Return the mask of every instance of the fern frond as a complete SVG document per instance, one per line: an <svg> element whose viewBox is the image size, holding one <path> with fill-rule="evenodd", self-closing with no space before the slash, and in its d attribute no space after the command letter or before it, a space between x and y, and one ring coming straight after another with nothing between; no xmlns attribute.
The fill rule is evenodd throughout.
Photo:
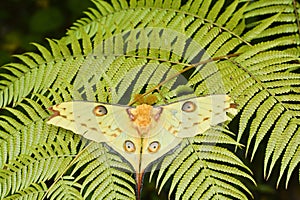
<svg viewBox="0 0 300 200"><path fill-rule="evenodd" d="M1 143L0 150L1 148L1 155L0 166L3 166L3 164L10 160L14 160L19 154L28 153L30 147L33 145L45 143L47 139L46 135L50 132L49 127L45 126L43 119L48 117L48 113L36 102L30 99L24 99L23 103L18 104L17 109L10 108L2 109L2 111L7 111L0 114L1 122ZM46 105L50 106L49 102L45 101L41 101ZM12 117L16 115L18 117ZM38 133L40 134L33 134Z"/></svg>
<svg viewBox="0 0 300 200"><path fill-rule="evenodd" d="M51 188L48 193L49 199L53 200L58 199L71 199L69 198L76 200L81 200L85 199L83 198L78 190L78 189L82 186L77 183L75 183L71 180L75 178L73 177L62 177L61 180L57 181L54 187Z"/></svg>
<svg viewBox="0 0 300 200"><path fill-rule="evenodd" d="M299 92L296 88L299 86L300 80L299 74L290 72L293 67L287 63L293 62L297 62L298 58L294 54L290 54L280 51L264 51L260 53L254 53L260 51L260 45L253 47L253 52L249 51L247 57L243 56L235 60L241 63L240 67L247 73L252 81L246 80L245 83L242 79L240 86L247 82L247 88L243 88L243 90L247 89L247 96L251 96L252 100L242 101L246 103L240 104L243 108L238 139L238 142L241 137L243 132L250 123L250 130L247 145L246 155L253 145L251 160L255 153L263 138L268 138L264 163L264 173L266 177L269 177L275 165L281 159L281 156L285 156L285 152L290 144L291 139L295 133L299 124L295 125L294 122L300 115L292 109L298 106L289 106L292 104L298 104L299 100ZM241 95L240 98L246 98L238 85L236 88ZM280 171L280 179L285 171ZM276 38L275 46L279 45ZM288 167L282 160L282 165ZM267 44L264 49L269 48ZM287 130L292 131L287 134ZM272 49L272 40L270 43Z"/></svg>
<svg viewBox="0 0 300 200"><path fill-rule="evenodd" d="M61 144L61 146L56 143L52 142L53 146L49 143L40 148L31 150L30 154L26 154L20 155L17 159L12 161L6 165L6 169L1 169L1 174L6 174L1 181L0 184L3 189L1 193L1 198L5 197L16 192L21 191L29 187L33 183L39 183L48 180L56 173L68 163L71 161L72 154L71 156L68 151L66 153L65 150L67 149L62 147L67 144Z"/></svg>
<svg viewBox="0 0 300 200"><path fill-rule="evenodd" d="M159 103L166 99L170 102L180 99L207 94L228 93L238 105L240 113L239 133L236 141L223 130L212 130L185 141L160 163L155 163L153 170L160 168L156 184L160 184L159 192L171 178L170 194L177 199L248 199L251 193L242 179L253 182L250 171L237 156L232 153L227 147L246 139L246 154L250 153L254 157L258 148L265 139L267 144L264 161L264 172L266 177L270 176L277 163L281 163L278 184L287 172L286 185L299 163L299 89L300 81L299 72L299 30L298 3L292 4L292 0L263 0L244 3L238 0L229 1L193 0L183 1L159 0L113 0L109 3L103 0L94 0L95 7L88 10L85 17L78 20L60 41L48 40L50 49L35 43L38 53L27 53L16 56L21 62L4 65L0 69L0 177L1 198L13 199L37 198L62 199L72 198L85 199L131 199L135 198L134 179L128 174L132 172L130 166L104 144L89 143L68 131L45 125L45 121L48 117L47 108L54 104L75 99L127 104L135 93L154 94L159 96Z"/></svg>
<svg viewBox="0 0 300 200"><path fill-rule="evenodd" d="M135 191L132 186L127 182L135 183L134 179L125 172L131 171L130 167L121 160L119 156L109 153L109 150L104 146L100 144L92 143L82 151L76 159L75 166L71 174L73 175L79 173L79 175L75 178L74 183L81 183L80 192L84 199L89 197L93 199L103 199L111 197L116 199L119 195L123 195L124 198L133 198L135 194Z"/></svg>
<svg viewBox="0 0 300 200"><path fill-rule="evenodd" d="M289 48L292 46L298 46L299 42L299 26L295 22L296 18L300 19L299 18L299 14L297 18L297 11L299 4L295 3L295 5L292 0L276 1L271 1L261 0L263 1L258 1L251 4L247 7L245 14L246 19L251 19L253 18L264 19L259 16L274 15L276 13L280 13L278 17L275 21L277 25L273 25L268 29L264 30L260 35L257 35L257 38L263 39L272 37L275 38L279 38L279 39L283 36L287 35L294 39L287 41L281 45L288 47ZM249 28L255 26L262 20L256 20L248 24ZM297 41L296 43L295 45L295 41Z"/></svg>
<svg viewBox="0 0 300 200"><path fill-rule="evenodd" d="M83 61L82 56L81 57L82 62L79 61L79 56L75 61L73 56L78 56L81 55L81 49L76 39L71 45L73 51L73 55L67 49L65 44L58 42L58 45L53 41L49 40L50 45L52 47L53 54L44 47L38 44L34 44L39 50L41 55L33 53L27 53L23 55L16 56L23 62L23 64L13 63L1 67L1 70L9 70L2 73L0 72L1 81L0 96L0 107L4 107L12 102L15 104L19 102L26 97L32 92L36 93L45 92L45 88L49 88L53 84L62 85L66 82L71 82ZM85 39L84 46L85 44L85 49L91 50L86 43L89 39ZM9 73L14 74L14 76L8 76ZM85 50L86 53L91 53ZM65 55L68 57L63 57Z"/></svg>
<svg viewBox="0 0 300 200"><path fill-rule="evenodd" d="M19 200L36 199L41 199L44 193L47 189L47 185L43 182L41 182L38 184L34 183L28 187L23 190L19 191L16 193L11 195L4 198L2 199L5 200Z"/></svg>
<svg viewBox="0 0 300 200"><path fill-rule="evenodd" d="M250 194L252 193L237 179L232 177L232 175L245 177L255 183L251 176L249 176L248 172L244 172L245 169L249 170L236 156L223 148L217 146L213 146L214 142L216 145L228 143L236 144L234 140L216 129L216 130L207 131L203 135L197 136L193 139L191 144L187 143L181 147L181 151L178 149L174 156L166 157L162 162L157 181L157 186L160 182L159 192L160 191L168 179L173 176L171 187L169 191L169 197L176 187L175 199L196 199L207 198L206 195L211 194L208 198L213 199L215 195L220 194L231 196L232 198L243 199L247 199L244 193L232 186L232 184L237 185ZM170 166L170 158L174 159ZM215 185L215 188L210 186L210 184ZM162 177L163 172L165 172L164 177ZM216 172L219 174L215 176Z"/></svg>

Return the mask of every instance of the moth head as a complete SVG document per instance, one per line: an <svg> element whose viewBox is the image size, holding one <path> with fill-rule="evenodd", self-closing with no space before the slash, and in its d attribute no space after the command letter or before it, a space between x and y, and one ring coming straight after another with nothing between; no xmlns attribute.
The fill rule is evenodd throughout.
<svg viewBox="0 0 300 200"><path fill-rule="evenodd" d="M162 108L160 107L154 107L150 105L144 104L140 105L139 105L135 108L129 108L128 107L127 112L131 121L133 121L134 126L142 136L143 133L149 132L148 131L151 125L152 124L158 121L159 118L162 111Z"/></svg>

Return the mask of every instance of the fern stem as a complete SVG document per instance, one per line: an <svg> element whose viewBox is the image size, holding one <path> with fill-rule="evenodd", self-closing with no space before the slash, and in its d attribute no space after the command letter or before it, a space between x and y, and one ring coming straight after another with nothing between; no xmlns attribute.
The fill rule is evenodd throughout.
<svg viewBox="0 0 300 200"><path fill-rule="evenodd" d="M65 169L58 177L58 178L54 180L52 184L45 193L41 199L45 199L48 193L51 189L51 188L55 186L56 184L62 177L66 172L77 160L84 151L93 143L94 143L93 141L90 143L77 154L76 156L69 164Z"/></svg>
<svg viewBox="0 0 300 200"><path fill-rule="evenodd" d="M298 11L296 3L297 3L296 0L293 0L294 13L296 17L294 18L296 18L296 22L298 27L298 36L300 40L300 23L299 18Z"/></svg>
<svg viewBox="0 0 300 200"><path fill-rule="evenodd" d="M228 59L232 57L236 57L240 55L240 53L236 53L234 54L230 54L228 55L211 58L203 61L201 61L197 63L189 65L186 66L189 66L183 69L177 73L176 73L168 78L167 78L161 82L157 85L150 89L146 92L143 94L138 97L140 98L136 98L127 104L129 105L129 106L133 104L139 100L141 98L142 98L148 94L156 90L159 90L160 87L170 80L191 69L194 68L195 68L200 65L207 64L207 63L217 61L217 60Z"/></svg>

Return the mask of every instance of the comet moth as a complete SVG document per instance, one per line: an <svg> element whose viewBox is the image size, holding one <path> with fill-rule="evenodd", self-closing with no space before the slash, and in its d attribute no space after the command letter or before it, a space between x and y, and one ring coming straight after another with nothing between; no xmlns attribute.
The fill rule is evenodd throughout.
<svg viewBox="0 0 300 200"><path fill-rule="evenodd" d="M123 157L132 167L136 174L137 192L137 199L140 199L141 187L144 173L146 168L180 144L184 138L192 137L202 133L210 128L230 119L228 113L235 115L237 110L236 105L228 95L210 95L208 96L197 97L157 106L142 104L135 107L115 104L88 102L81 101L65 102L55 105L49 108L53 113L47 123L69 130L90 140L101 143L105 143Z"/></svg>

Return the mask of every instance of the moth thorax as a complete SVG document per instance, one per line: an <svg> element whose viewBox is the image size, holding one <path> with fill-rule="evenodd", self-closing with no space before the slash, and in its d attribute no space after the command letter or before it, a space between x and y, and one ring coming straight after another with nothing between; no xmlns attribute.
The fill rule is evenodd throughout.
<svg viewBox="0 0 300 200"><path fill-rule="evenodd" d="M143 128L147 128L150 124L151 122L151 118L152 106L145 104L144 104L137 106L137 107L130 110L131 117L137 127Z"/></svg>
<svg viewBox="0 0 300 200"><path fill-rule="evenodd" d="M160 107L153 107L149 105L145 104L141 104L143 105L140 105L135 108L131 108L127 109L127 112L132 122L133 127L136 129L141 137L147 137L148 133L151 128L155 127L159 118L161 113L162 113L162 108Z"/></svg>

